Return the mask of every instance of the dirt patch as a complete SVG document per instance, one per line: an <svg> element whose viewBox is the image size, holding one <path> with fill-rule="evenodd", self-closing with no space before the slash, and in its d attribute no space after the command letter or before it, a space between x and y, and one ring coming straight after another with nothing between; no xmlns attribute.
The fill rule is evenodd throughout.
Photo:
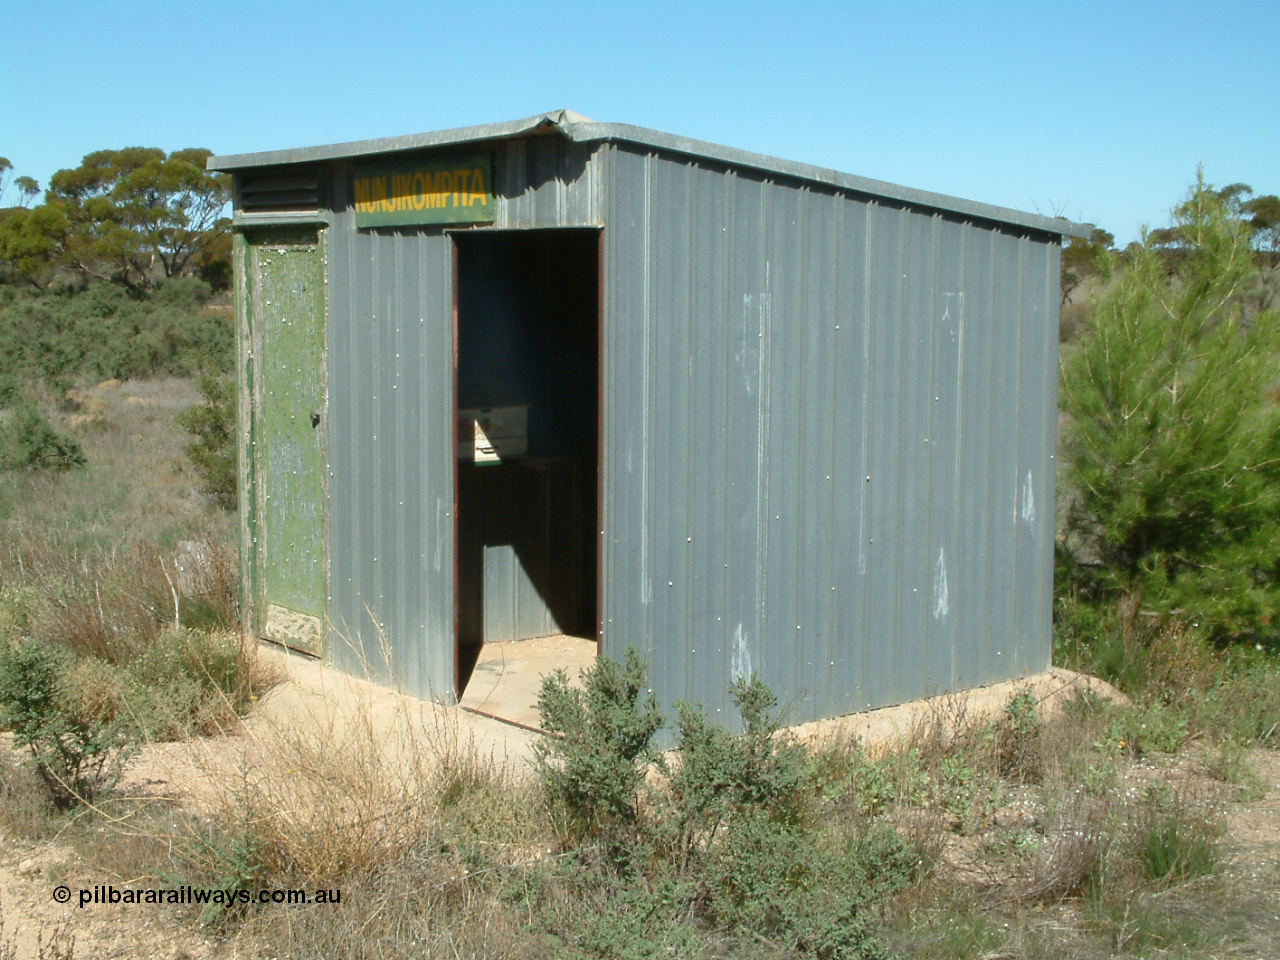
<svg viewBox="0 0 1280 960"><path fill-rule="evenodd" d="M253 770L273 738L301 730L333 731L373 721L384 743L410 729L431 737L448 737L491 755L517 760L526 756L535 734L455 709L414 700L331 670L312 660L272 651L289 680L270 694L244 728L224 737L148 746L130 766L122 789L131 802L176 803L200 815L212 815L236 779ZM78 906L79 891L105 885L138 888L172 886L155 878L129 875L123 860L113 863L106 843L98 850L73 823L48 840L0 834L0 957L7 942L17 958L45 956L189 958L193 960L252 955L253 945L242 938L228 943L198 925L196 907L106 904ZM1126 766L1119 789L1140 793L1154 784L1203 796L1224 813L1230 859L1224 870L1233 882L1262 899L1275 898L1280 878L1280 754L1256 749L1247 756L1256 777L1251 793L1242 796L1209 775L1204 760L1193 751L1155 763L1136 762ZM939 807L888 813L904 833L937 837L936 854L952 881L978 890L1011 883L1005 867L1017 861L1046 873L1064 868L1050 857L1057 835L1068 836L1062 813L1039 807L1032 790L1011 789L979 830L961 830L959 816ZM1100 696L1119 696L1094 680L1056 669L1028 680L798 728L797 733L817 743L828 737L856 735L867 743L910 734L918 724L942 711L965 712L971 717L998 713L1016 690L1030 690L1048 714L1074 690L1087 689ZM1045 846L1044 862L1001 856L1000 843L1017 844L1022 837ZM49 954L49 942L72 943L74 953ZM57 903L53 892L61 885L71 889L71 903ZM109 813L96 828L105 838L113 828ZM1026 883L1057 881L1029 874Z"/></svg>
<svg viewBox="0 0 1280 960"><path fill-rule="evenodd" d="M906 737L923 722L941 716L956 719L958 715L973 721L998 716L1015 693L1027 690L1035 699L1038 713L1045 718L1055 715L1068 698L1086 693L1112 702L1127 703L1129 699L1105 681L1061 668L1052 668L1046 672L1028 677L832 719L809 722L790 728L800 739L815 744L836 740L858 739L866 745L873 745Z"/></svg>
<svg viewBox="0 0 1280 960"><path fill-rule="evenodd" d="M85 861L69 844L59 842L33 843L0 837L0 914L4 924L0 936L0 956L8 940L16 960L41 957L120 958L152 957L161 960L202 960L220 955L217 944L193 928L189 918L176 914L172 908L150 905L78 905L79 891L102 885L158 886L155 880L117 876ZM60 886L71 889L70 903L57 903L53 894ZM63 952L51 952L50 944L63 945Z"/></svg>

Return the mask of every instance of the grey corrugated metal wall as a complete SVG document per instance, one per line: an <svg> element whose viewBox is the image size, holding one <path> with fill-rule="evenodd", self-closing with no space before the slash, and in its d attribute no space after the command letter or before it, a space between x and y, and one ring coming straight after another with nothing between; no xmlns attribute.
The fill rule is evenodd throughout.
<svg viewBox="0 0 1280 960"><path fill-rule="evenodd" d="M682 696L729 714L726 691L734 676L755 671L785 698L793 721L830 716L1019 675L1049 665L1056 383L1058 238L899 206L614 143L605 149L605 257L604 650L616 656L633 643L649 657L654 686L668 703Z"/></svg>
<svg viewBox="0 0 1280 960"><path fill-rule="evenodd" d="M576 145L548 135L495 144L499 228L605 225L603 647L615 656L634 643L649 655L654 685L669 703L681 695L724 711L733 676L754 670L787 697L793 720L833 715L1041 669L1049 663L1058 248L1056 237L891 204L619 144ZM452 242L441 229L356 231L345 201L346 167L335 163L328 181L335 212L329 234L330 611L334 661L352 671L367 657L373 673L419 695L451 696L453 660ZM395 668L385 668L370 613L383 625Z"/></svg>
<svg viewBox="0 0 1280 960"><path fill-rule="evenodd" d="M336 665L358 673L367 665L373 677L393 681L411 694L449 699L453 692L454 617L452 360L452 241L441 229L356 230L346 194L349 178L346 166L336 163L330 170L329 187L334 216L329 232L328 372L330 443L329 514L331 651ZM493 143L499 227L597 226L601 219L593 145L571 143L556 135ZM393 653L390 669L383 661L379 629Z"/></svg>

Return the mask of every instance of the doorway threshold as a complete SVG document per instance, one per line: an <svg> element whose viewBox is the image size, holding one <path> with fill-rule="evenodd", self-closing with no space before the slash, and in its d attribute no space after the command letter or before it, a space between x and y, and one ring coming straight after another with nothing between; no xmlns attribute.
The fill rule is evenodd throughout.
<svg viewBox="0 0 1280 960"><path fill-rule="evenodd" d="M572 685L579 686L579 673L595 665L597 645L595 640L561 635L540 638L486 643L481 650L459 704L462 710L543 734L537 704L543 677L559 669L564 669Z"/></svg>

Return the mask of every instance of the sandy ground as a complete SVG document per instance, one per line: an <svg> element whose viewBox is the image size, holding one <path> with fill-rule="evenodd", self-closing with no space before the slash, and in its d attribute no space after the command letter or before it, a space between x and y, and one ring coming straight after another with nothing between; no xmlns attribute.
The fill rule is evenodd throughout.
<svg viewBox="0 0 1280 960"><path fill-rule="evenodd" d="M521 763L537 733L464 710L418 701L331 670L313 660L272 652L289 678L265 699L244 729L233 736L149 747L129 767L124 788L138 796L168 796L196 809L211 803L224 777L250 765L265 742L299 726L362 724L373 718L375 736L387 743L398 741L397 730L421 731L429 740L469 743L495 759ZM74 941L74 957L222 958L236 956L236 947L201 933L181 908L144 905L78 905L79 891L96 885L157 886L156 881L119 875L78 855L71 843L57 837L40 843L0 834L0 960L67 959L73 954L50 949ZM796 728L798 735L811 740L854 735L869 743L900 736L937 710L963 711L969 716L999 711L1015 688L1030 687L1047 711L1069 690L1090 685L1104 694L1111 692L1097 681L1063 670L1053 670L1033 678ZM1280 858L1280 756L1268 751L1255 751L1254 765L1267 793L1251 803L1231 803L1227 814L1233 851L1233 868L1272 878ZM71 888L71 903L62 904L53 899L57 886ZM522 651L501 651L508 662L516 662ZM484 700L492 697L492 687L484 687Z"/></svg>

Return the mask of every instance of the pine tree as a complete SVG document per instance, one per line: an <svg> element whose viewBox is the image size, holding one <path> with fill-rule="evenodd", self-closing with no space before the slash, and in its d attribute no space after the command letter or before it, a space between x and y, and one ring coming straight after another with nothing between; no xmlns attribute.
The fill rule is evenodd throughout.
<svg viewBox="0 0 1280 960"><path fill-rule="evenodd" d="M1069 575L1075 585L1102 602L1118 601L1126 634L1131 635L1141 612L1180 617L1220 640L1276 635L1275 615L1280 608L1280 410L1272 393L1280 377L1280 324L1271 312L1245 318L1240 295L1253 270L1250 229L1200 174L1173 218L1182 249L1171 258L1148 235L1132 253L1114 290L1095 310L1091 334L1062 365L1062 409L1070 417L1064 433L1065 478L1074 498L1068 519Z"/></svg>

